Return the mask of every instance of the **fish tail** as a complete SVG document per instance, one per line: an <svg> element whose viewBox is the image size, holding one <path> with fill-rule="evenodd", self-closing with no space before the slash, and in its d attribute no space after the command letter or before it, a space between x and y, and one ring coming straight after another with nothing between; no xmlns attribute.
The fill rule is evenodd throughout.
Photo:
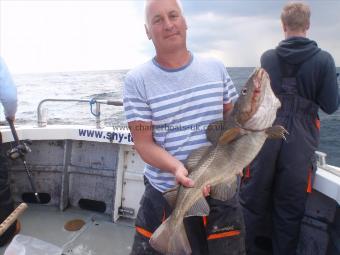
<svg viewBox="0 0 340 255"><path fill-rule="evenodd" d="M186 255L191 254L191 249L185 230L183 222L179 225L180 226L175 228L170 215L170 217L159 226L153 234L150 239L150 243L153 248L163 254L172 255Z"/></svg>

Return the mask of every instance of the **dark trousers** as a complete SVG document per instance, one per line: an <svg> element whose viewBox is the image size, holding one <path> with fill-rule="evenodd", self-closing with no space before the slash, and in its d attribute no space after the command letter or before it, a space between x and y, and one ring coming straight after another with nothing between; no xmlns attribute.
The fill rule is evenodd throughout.
<svg viewBox="0 0 340 255"><path fill-rule="evenodd" d="M6 159L4 155L2 146L0 143L0 222L1 224L14 209L14 204L11 195L9 183L8 172L8 168ZM3 246L12 236L15 230L15 223L11 225L11 226L4 234L0 236L0 246Z"/></svg>
<svg viewBox="0 0 340 255"><path fill-rule="evenodd" d="M204 218L196 216L184 218L184 224L193 255L202 255L206 254L217 255L241 255L245 254L244 235L244 226L242 212L238 201L238 197L236 194L235 197L225 202L209 198L207 200L210 206L210 213L208 217ZM171 209L159 191L154 188L146 180L145 187L145 192L141 200L136 222L136 227L141 227L151 234L155 231L165 218L170 215ZM141 255L148 254L153 255L160 254L151 247L149 243L149 237L136 232L131 255Z"/></svg>
<svg viewBox="0 0 340 255"><path fill-rule="evenodd" d="M240 202L243 208L246 228L246 240L247 254L251 255L258 254L292 255L296 254L297 245L299 240L300 226L304 213L306 200L308 195L307 191L311 186L311 178L316 170L314 159L314 151L317 145L317 131L312 119L302 118L297 117L289 119L278 117L277 123L286 127L288 126L289 135L287 141L279 140L267 140L260 152L250 166L250 176L244 176L240 191ZM262 242L261 236L268 235L272 240L267 247Z"/></svg>

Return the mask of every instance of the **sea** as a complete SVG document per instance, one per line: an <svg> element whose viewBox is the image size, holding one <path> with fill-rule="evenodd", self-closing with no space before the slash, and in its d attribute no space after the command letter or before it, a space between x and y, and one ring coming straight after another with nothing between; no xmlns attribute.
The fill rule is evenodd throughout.
<svg viewBox="0 0 340 255"><path fill-rule="evenodd" d="M62 72L56 73L28 74L22 74L14 75L13 78L17 86L18 92L18 109L16 117L16 124L21 125L37 125L37 108L40 101L47 98L70 99L105 99L122 101L123 79L128 70L111 70L107 71ZM60 102L51 102L43 105L47 110L48 124L72 124L95 125L95 117L91 113L91 108L89 103ZM340 120L340 109L331 115L324 114L320 109L321 129L321 134L319 150L327 154L327 163L333 165L340 166L340 132L339 128ZM126 125L122 107L117 106L101 105L101 125L108 126ZM254 68L252 67L234 67L227 69L238 91L243 85ZM337 72L340 72L340 68L337 68Z"/></svg>

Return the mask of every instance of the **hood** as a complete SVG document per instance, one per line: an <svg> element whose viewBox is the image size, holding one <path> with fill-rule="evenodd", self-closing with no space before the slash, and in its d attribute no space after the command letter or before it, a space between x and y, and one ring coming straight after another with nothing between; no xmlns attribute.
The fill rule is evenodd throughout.
<svg viewBox="0 0 340 255"><path fill-rule="evenodd" d="M287 63L292 64L299 64L310 58L312 56L321 50L318 46L316 42L307 38L301 37L291 37L280 42L276 49L277 54L284 59Z"/></svg>

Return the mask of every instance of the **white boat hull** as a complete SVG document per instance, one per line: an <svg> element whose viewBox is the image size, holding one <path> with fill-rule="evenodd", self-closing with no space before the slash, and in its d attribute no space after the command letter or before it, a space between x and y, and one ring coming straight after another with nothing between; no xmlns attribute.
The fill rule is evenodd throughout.
<svg viewBox="0 0 340 255"><path fill-rule="evenodd" d="M32 172L36 183L37 191L50 194L51 200L48 205L54 208L59 208L61 216L68 213L69 207L76 208L82 207L80 201L83 200L92 201L98 202L105 207L104 215L111 218L111 225L121 217L135 219L139 205L139 201L144 190L143 177L143 162L133 148L131 135L127 130L121 131L110 128L99 129L85 126L61 125L63 126L49 126L41 128L26 126L17 126L17 132L20 140L29 139L33 141L31 153L27 154L27 162ZM314 184L314 191L308 200L306 210L300 243L300 254L317 255L325 254L334 241L333 239L340 240L340 236L331 237L329 233L331 227L340 232L340 168L327 165L323 157L319 153L319 162ZM22 192L32 192L22 162L18 160L10 163L11 189L16 202L22 202ZM0 127L3 143L9 148L13 139L9 127ZM32 235L43 239L45 235L38 229ZM104 235L98 235L98 243L102 237L106 240ZM128 247L134 236L130 237L127 245ZM134 234L130 223L130 235ZM39 210L39 206L35 206L33 210ZM25 224L22 231L26 233ZM95 203L91 209L96 209ZM106 253L90 253L94 254L108 254ZM127 248L126 254L130 253Z"/></svg>

